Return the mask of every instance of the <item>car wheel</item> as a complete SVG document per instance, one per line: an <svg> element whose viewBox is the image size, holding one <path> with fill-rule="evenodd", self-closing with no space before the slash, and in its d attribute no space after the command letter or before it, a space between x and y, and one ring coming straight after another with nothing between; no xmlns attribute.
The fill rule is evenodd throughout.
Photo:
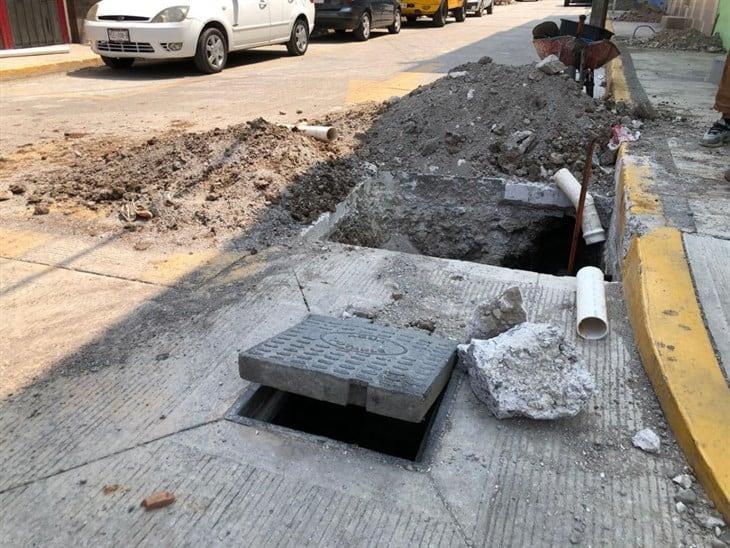
<svg viewBox="0 0 730 548"><path fill-rule="evenodd" d="M565 7L569 7L570 5L570 0L564 0L564 5Z"/></svg>
<svg viewBox="0 0 730 548"><path fill-rule="evenodd" d="M116 58L101 56L102 61L109 67L116 70L121 70L131 68L135 61L135 58Z"/></svg>
<svg viewBox="0 0 730 548"><path fill-rule="evenodd" d="M461 7L456 9L453 11L456 22L464 22L466 19L466 0L464 0L464 2Z"/></svg>
<svg viewBox="0 0 730 548"><path fill-rule="evenodd" d="M407 16L406 19L408 23L415 23L417 20L417 16L409 15L411 16Z"/></svg>
<svg viewBox="0 0 730 548"><path fill-rule="evenodd" d="M487 14L491 15L492 13L493 15L494 4L494 0L490 0L490 4L489 5L486 9Z"/></svg>
<svg viewBox="0 0 730 548"><path fill-rule="evenodd" d="M401 30L401 23L402 25L401 16L401 12L399 8L397 8L394 20L392 24L388 28L388 32L392 34L398 34Z"/></svg>
<svg viewBox="0 0 730 548"><path fill-rule="evenodd" d="M433 17L433 22L435 27L441 27L445 26L446 22L447 12L448 11L446 2L448 0L442 0L442 4L440 5L438 10Z"/></svg>
<svg viewBox="0 0 730 548"><path fill-rule="evenodd" d="M293 56L300 56L305 54L308 48L309 35L309 31L307 23L302 17L296 20L293 26L290 38L286 45L289 54Z"/></svg>
<svg viewBox="0 0 730 548"><path fill-rule="evenodd" d="M225 68L227 61L228 49L226 39L222 32L216 28L208 28L202 32L199 38L195 58L195 62L196 66L201 72L209 74L217 73L221 71Z"/></svg>
<svg viewBox="0 0 730 548"><path fill-rule="evenodd" d="M474 14L477 17L483 17L484 7L483 3L480 2L475 11Z"/></svg>
<svg viewBox="0 0 730 548"><path fill-rule="evenodd" d="M354 31L354 35L356 40L361 41L366 41L369 39L371 31L371 18L369 12L363 12L358 27Z"/></svg>

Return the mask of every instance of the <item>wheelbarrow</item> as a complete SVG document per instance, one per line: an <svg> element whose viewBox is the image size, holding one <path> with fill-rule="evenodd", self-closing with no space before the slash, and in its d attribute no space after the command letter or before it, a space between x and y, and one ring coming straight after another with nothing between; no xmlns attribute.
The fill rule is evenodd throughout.
<svg viewBox="0 0 730 548"><path fill-rule="evenodd" d="M574 78L578 74L580 83L585 86L586 92L589 96L594 97L594 71L620 55L618 48L611 40L613 33L605 29L585 24L585 16L581 16L580 22L561 19L560 29L555 23L550 21L542 23L533 29L533 44L539 57L543 59L551 54L557 56L563 64L571 68L571 73Z"/></svg>

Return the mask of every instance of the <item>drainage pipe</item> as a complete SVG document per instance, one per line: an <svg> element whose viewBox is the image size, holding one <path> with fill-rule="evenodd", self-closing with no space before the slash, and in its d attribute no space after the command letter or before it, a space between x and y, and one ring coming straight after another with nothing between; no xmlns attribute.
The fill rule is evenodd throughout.
<svg viewBox="0 0 730 548"><path fill-rule="evenodd" d="M577 332L582 338L590 340L598 340L604 338L608 333L608 325L604 278L604 273L597 267L584 267L577 272Z"/></svg>
<svg viewBox="0 0 730 548"><path fill-rule="evenodd" d="M336 128L329 126L313 126L302 124L292 125L286 124L283 126L292 130L301 132L316 139L324 141L331 141L338 137L338 132Z"/></svg>
<svg viewBox="0 0 730 548"><path fill-rule="evenodd" d="M602 242L606 240L606 236L596 209L593 197L589 193L586 196L582 225L582 233L587 245L590 245ZM553 177L557 185L569 199L577 210L579 204L581 189L581 185L567 168L561 168Z"/></svg>

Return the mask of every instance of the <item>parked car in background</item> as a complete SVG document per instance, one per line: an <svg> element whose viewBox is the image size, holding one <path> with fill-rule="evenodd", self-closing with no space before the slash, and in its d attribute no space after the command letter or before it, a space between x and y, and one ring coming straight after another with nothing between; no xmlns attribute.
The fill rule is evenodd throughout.
<svg viewBox="0 0 730 548"><path fill-rule="evenodd" d="M466 0L405 0L401 2L402 15L406 16L408 22L413 22L420 16L426 16L431 17L435 26L440 27L444 26L449 12L453 13L454 17L457 22L463 22L466 18Z"/></svg>
<svg viewBox="0 0 730 548"><path fill-rule="evenodd" d="M467 0L466 5L466 9L467 13L473 13L477 17L482 17L485 10L487 14L493 14L494 0Z"/></svg>
<svg viewBox="0 0 730 548"><path fill-rule="evenodd" d="M226 66L229 52L275 44L285 44L291 55L302 55L307 51L310 33L314 23L314 4L309 0L185 0L186 5L172 5L172 0L103 0L90 8L85 21L85 29L93 51L100 55L105 64L115 69L130 68L136 59L158 59L193 58L198 69L205 73L217 73Z"/></svg>
<svg viewBox="0 0 730 548"><path fill-rule="evenodd" d="M316 13L315 22L318 29L332 29L342 33L352 30L356 40L364 41L368 40L372 29L379 28L387 28L391 34L398 34L401 29L401 10L399 0L314 0Z"/></svg>

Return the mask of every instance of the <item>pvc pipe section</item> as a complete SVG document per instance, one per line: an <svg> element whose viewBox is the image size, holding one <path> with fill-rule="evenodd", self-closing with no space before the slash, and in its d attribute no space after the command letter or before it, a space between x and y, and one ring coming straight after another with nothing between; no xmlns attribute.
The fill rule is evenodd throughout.
<svg viewBox="0 0 730 548"><path fill-rule="evenodd" d="M582 233L587 245L603 242L607 239L596 209L593 197L588 193L586 197L582 225ZM553 177L558 187L562 190L572 203L577 210L579 203L581 189L581 185L567 168L561 168Z"/></svg>
<svg viewBox="0 0 730 548"><path fill-rule="evenodd" d="M603 272L595 267L585 267L577 272L577 332L582 338L590 340L598 340L604 338L608 333L608 326L604 276Z"/></svg>
<svg viewBox="0 0 730 548"><path fill-rule="evenodd" d="M313 126L301 124L297 125L287 125L284 127L301 132L316 139L324 141L333 141L338 135L336 128L329 126Z"/></svg>

